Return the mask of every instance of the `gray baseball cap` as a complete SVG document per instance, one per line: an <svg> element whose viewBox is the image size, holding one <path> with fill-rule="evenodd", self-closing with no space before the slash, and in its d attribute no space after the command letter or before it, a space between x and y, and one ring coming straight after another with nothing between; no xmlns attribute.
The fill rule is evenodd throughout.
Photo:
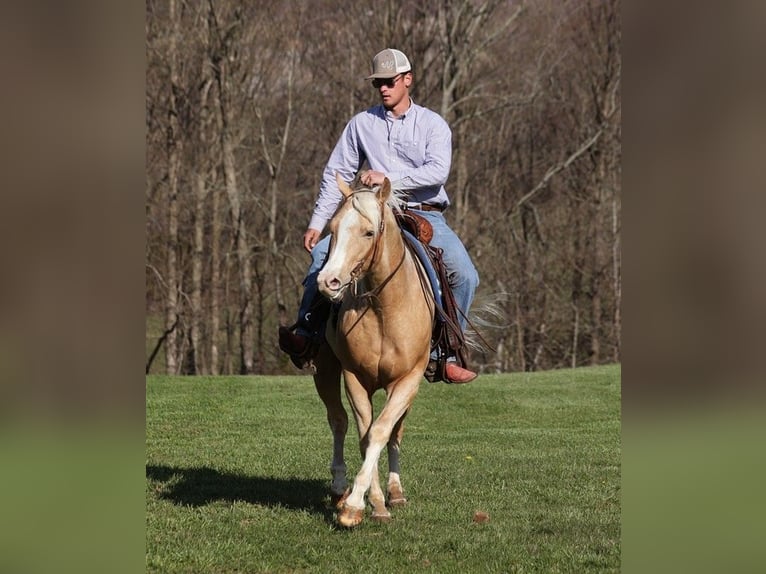
<svg viewBox="0 0 766 574"><path fill-rule="evenodd" d="M403 73L411 71L411 65L406 55L400 51L395 49L384 49L374 56L372 63L372 74L366 78L368 79L383 78L381 79L392 78Z"/></svg>

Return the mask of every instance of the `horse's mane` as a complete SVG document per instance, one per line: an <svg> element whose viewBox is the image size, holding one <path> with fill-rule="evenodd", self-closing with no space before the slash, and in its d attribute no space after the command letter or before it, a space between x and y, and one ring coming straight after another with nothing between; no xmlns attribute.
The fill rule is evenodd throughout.
<svg viewBox="0 0 766 574"><path fill-rule="evenodd" d="M381 214L377 200L377 196L381 187L380 185L368 186L361 185L355 180L350 198L351 203L353 208L373 224L376 229L379 227ZM396 213L402 211L403 207L406 203L406 193L401 190L392 190L387 200L388 206Z"/></svg>

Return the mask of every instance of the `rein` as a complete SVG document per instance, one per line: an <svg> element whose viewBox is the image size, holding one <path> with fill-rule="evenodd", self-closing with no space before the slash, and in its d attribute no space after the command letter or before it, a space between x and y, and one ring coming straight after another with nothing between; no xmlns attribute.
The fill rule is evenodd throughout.
<svg viewBox="0 0 766 574"><path fill-rule="evenodd" d="M384 281L373 290L358 296L371 299L377 296L383 289L393 278L399 270L403 264L406 256L406 249L402 252L402 257L396 267L388 276Z"/></svg>

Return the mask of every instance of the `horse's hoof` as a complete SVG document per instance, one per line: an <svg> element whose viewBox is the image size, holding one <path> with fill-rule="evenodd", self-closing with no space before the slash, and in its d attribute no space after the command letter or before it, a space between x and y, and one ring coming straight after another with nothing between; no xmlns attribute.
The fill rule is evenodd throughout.
<svg viewBox="0 0 766 574"><path fill-rule="evenodd" d="M346 506L344 506L337 518L338 523L342 526L348 528L352 528L358 526L363 520L365 508L357 509Z"/></svg>
<svg viewBox="0 0 766 574"><path fill-rule="evenodd" d="M388 523L392 521L391 513L386 512L385 514L373 512L371 516L371 520L380 523Z"/></svg>
<svg viewBox="0 0 766 574"><path fill-rule="evenodd" d="M331 504L338 510L342 509L343 505L350 494L350 490L346 489L343 494L339 494L331 493Z"/></svg>
<svg viewBox="0 0 766 574"><path fill-rule="evenodd" d="M391 507L400 507L405 506L408 502L406 498L402 496L400 497L394 498L390 498L387 504Z"/></svg>

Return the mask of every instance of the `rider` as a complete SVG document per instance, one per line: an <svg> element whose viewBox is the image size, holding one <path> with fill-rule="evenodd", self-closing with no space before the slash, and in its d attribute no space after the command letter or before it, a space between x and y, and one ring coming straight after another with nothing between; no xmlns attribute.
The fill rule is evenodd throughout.
<svg viewBox="0 0 766 574"><path fill-rule="evenodd" d="M380 96L382 104L355 115L346 125L325 167L317 201L307 229L303 237L304 248L311 253L312 262L303 284L305 289L300 308L295 334L285 327L279 329L279 347L291 356L295 365L301 365L317 333L312 331L310 320L311 306L318 291L316 278L325 261L329 248L329 235L320 240L321 233L335 212L342 199L336 180L336 171L344 181L352 181L366 160L371 169L360 174L360 183L369 186L382 184L387 176L394 189L406 192L408 208L427 219L433 226L432 246L441 248L450 286L459 310L460 327L465 331L467 324L466 320L479 280L478 274L462 242L447 224L443 213L450 204L444 185L448 179L451 163L451 131L445 120L435 112L414 103L409 94L413 79L411 65L405 54L396 49L384 49L372 59L372 73L368 78ZM445 369L445 377L448 382L463 383L472 381L478 375L448 359Z"/></svg>

